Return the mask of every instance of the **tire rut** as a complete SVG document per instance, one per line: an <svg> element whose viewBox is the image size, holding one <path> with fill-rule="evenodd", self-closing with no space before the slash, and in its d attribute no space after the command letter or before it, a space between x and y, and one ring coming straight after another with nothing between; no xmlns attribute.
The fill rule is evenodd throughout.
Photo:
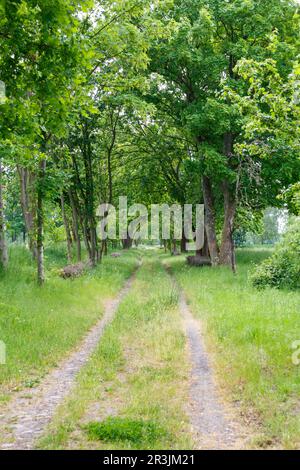
<svg viewBox="0 0 300 470"><path fill-rule="evenodd" d="M24 391L20 392L9 403L4 411L0 416L0 426L1 436L0 449L5 450L26 450L33 449L37 440L41 437L47 426L50 422L57 408L71 391L76 379L77 374L86 363L97 346L106 326L111 322L120 304L129 291L137 271L141 264L141 260L136 270L131 276L116 298L106 303L104 315L88 333L81 343L71 355L61 363L59 367L50 372L38 386L30 390L30 397L24 397Z"/></svg>
<svg viewBox="0 0 300 470"><path fill-rule="evenodd" d="M204 344L204 340L201 331L200 322L195 319L192 314L188 305L183 291L172 274L168 266L165 267L171 278L175 288L179 294L179 306L183 322L183 326L187 341L188 354L190 359L191 366L190 389L190 402L188 406L188 413L196 443L196 448L209 450L234 449L240 449L245 447L246 433L234 415L233 411L223 403L214 380L214 374Z"/></svg>

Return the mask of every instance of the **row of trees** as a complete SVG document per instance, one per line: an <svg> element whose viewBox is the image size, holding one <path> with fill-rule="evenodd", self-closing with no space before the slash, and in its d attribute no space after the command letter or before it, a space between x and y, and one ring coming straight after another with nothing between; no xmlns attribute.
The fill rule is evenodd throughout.
<svg viewBox="0 0 300 470"><path fill-rule="evenodd" d="M204 249L210 256L213 264L235 265L233 235L235 228L250 227L267 206L287 203L295 210L300 170L299 149L299 64L299 18L296 1L290 0L243 0L103 1L31 0L13 1L7 0L0 5L0 80L6 84L6 101L0 105L0 178L0 249L2 266L8 263L5 232L5 209L15 206L14 222L19 224L21 211L30 249L37 262L38 282L44 282L43 252L45 220L54 206L59 207L66 234L68 259L72 261L72 246L76 245L76 256L80 261L83 241L92 265L100 261L108 246L97 237L96 209L100 202L115 203L120 195L127 195L129 201L147 204L167 202L190 203L204 202L206 211L206 245Z"/></svg>

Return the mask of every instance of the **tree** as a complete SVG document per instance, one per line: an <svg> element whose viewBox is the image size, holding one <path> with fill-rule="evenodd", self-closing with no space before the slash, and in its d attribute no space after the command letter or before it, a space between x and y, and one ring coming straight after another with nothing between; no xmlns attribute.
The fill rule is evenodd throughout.
<svg viewBox="0 0 300 470"><path fill-rule="evenodd" d="M6 83L7 95L6 115L12 111L12 127L6 124L3 133L13 149L14 162L24 168L24 156L29 157L29 161L26 165L34 172L36 200L35 209L35 229L38 281L41 285L44 281L43 252L43 233L44 215L43 204L47 191L46 170L49 144L54 137L64 133L65 124L73 97L74 86L79 76L79 65L84 57L80 32L80 22L78 16L82 4L91 5L91 2L75 2L60 0L54 3L50 0L41 2L27 1L14 2L7 0L2 8L1 25L1 79ZM27 222L28 229L32 229ZM14 50L13 56L10 50Z"/></svg>
<svg viewBox="0 0 300 470"><path fill-rule="evenodd" d="M167 115L171 115L179 130L184 128L196 147L194 157L200 162L202 179L202 196L206 210L206 230L211 257L214 263L234 265L233 241L232 237L236 215L240 205L241 194L246 192L248 201L253 197L255 203L257 194L249 181L253 160L241 158L235 150L235 145L244 140L243 117L239 109L228 95L224 96L223 92L225 83L234 89L243 90L245 86L245 80L236 67L238 60L254 58L266 59L274 53L268 48L272 33L276 27L283 47L277 51L279 64L288 63L295 54L298 22L295 18L295 6L289 2L277 0L270 5L267 1L257 2L237 0L230 2L215 0L202 2L190 0L177 0L171 10L165 11L162 7L157 14L170 32L170 39L154 40L151 52L150 79L153 86L150 97ZM220 217L223 217L220 250L217 241L217 229ZM265 180L272 181L267 169L264 175ZM266 204L262 193L261 204ZM269 15L264 15L267 7Z"/></svg>
<svg viewBox="0 0 300 470"><path fill-rule="evenodd" d="M111 203L114 197L114 179L113 170L118 166L115 162L120 152L117 148L119 133L124 131L124 121L130 120L130 113L126 115L126 110L134 108L134 90L142 91L145 86L141 72L146 68L148 59L146 53L151 37L140 27L141 19L149 5L130 2L125 7L121 2L105 2L96 21L86 23L87 47L91 56L90 68L76 98L72 112L73 117L68 124L68 135L60 143L62 149L62 160L55 163L59 168L68 174L63 187L68 189L68 194L64 195L65 203L72 208L74 231L79 235L81 229L91 265L95 266L101 258L105 245L100 246L96 231L96 209L101 202ZM151 30L158 31L154 24L147 32Z"/></svg>
<svg viewBox="0 0 300 470"><path fill-rule="evenodd" d="M275 250L271 257L265 260L262 264L258 265L252 275L252 281L255 286L261 288L269 286L279 288L299 289L300 285L300 269L299 258L300 240L299 219L296 219L289 227L282 240L276 245Z"/></svg>
<svg viewBox="0 0 300 470"><path fill-rule="evenodd" d="M100 202L116 203L118 196L127 194L130 202L141 202L149 206L153 203L205 203L206 244L213 264L235 265L233 231L242 227L250 214L256 220L266 207L282 206L284 199L296 211L299 179L299 108L296 103L299 98L299 66L297 61L299 18L292 0L274 0L271 5L267 0L185 0L163 1L106 0L102 2L51 0L8 0L1 5L0 28L0 80L6 84L7 99L1 104L0 127L0 148L4 182L17 175L20 182L19 195L30 249L37 262L39 284L44 280L43 256L45 223L45 204L51 203L61 211L66 237L68 262L72 261L72 244L76 244L77 259L82 260L82 239L93 267L107 250L107 244L98 239L96 210ZM5 240L4 210L0 210L0 240Z"/></svg>

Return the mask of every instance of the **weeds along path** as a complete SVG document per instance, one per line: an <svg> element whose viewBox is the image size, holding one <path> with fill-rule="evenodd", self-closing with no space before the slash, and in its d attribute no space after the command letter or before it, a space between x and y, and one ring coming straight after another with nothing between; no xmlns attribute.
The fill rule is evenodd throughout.
<svg viewBox="0 0 300 470"><path fill-rule="evenodd" d="M4 413L0 415L0 449L7 450L12 449L24 450L33 448L35 442L42 434L44 430L51 420L57 407L71 391L77 375L80 370L87 362L92 353L96 347L103 333L105 328L112 320L117 310L119 305L129 291L136 273L135 271L120 292L116 299L107 302L105 306L105 310L103 318L92 328L78 348L65 360L61 363L59 367L50 372L39 386L30 390L30 394L26 395L21 391L8 405ZM137 270L140 266L142 261L140 261Z"/></svg>
<svg viewBox="0 0 300 470"><path fill-rule="evenodd" d="M129 293L120 305L112 323L106 328L103 336L89 362L80 372L76 380L77 384L57 411L45 433L36 445L37 449L51 450L72 449L106 450L171 449L192 449L193 443L190 424L186 411L186 404L189 399L189 366L178 303L178 296L171 281L156 254L149 251L143 253L143 265L137 274Z"/></svg>
<svg viewBox="0 0 300 470"><path fill-rule="evenodd" d="M183 321L184 330L187 338L187 343L191 366L190 401L188 413L195 437L197 449L236 449L244 447L245 433L229 408L223 403L220 397L213 377L213 373L205 347L199 322L193 316L188 306L184 293L171 271L168 265L165 266L173 281L175 287L179 293L179 306Z"/></svg>

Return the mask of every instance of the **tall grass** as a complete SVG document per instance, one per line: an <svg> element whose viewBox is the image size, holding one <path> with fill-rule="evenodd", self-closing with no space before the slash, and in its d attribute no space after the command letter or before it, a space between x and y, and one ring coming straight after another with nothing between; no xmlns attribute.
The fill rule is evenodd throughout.
<svg viewBox="0 0 300 470"><path fill-rule="evenodd" d="M194 314L202 320L205 328L209 347L214 358L221 380L234 399L239 401L244 405L246 414L251 407L255 421L262 424L262 433L257 442L261 445L280 443L283 447L300 447L300 422L299 418L300 402L300 368L292 363L292 343L296 340L300 340L300 292L280 291L271 288L261 291L251 286L249 275L254 265L268 256L271 251L256 250L241 250L238 254L238 272L235 276L226 268L209 269L189 268L182 259L171 259L172 269L187 294Z"/></svg>
<svg viewBox="0 0 300 470"><path fill-rule="evenodd" d="M133 270L136 263L136 257L134 253L128 253L117 259L109 258L104 260L102 264L79 278L72 280L63 280L58 275L58 268L65 264L65 254L61 247L56 250L52 248L46 252L47 280L42 289L36 285L36 269L30 254L24 247L16 246L11 249L9 268L6 273L2 272L0 282L0 340L6 344L6 364L0 366L0 400L4 401L10 398L12 390L32 386L72 348L92 325L102 316L104 300L115 295L125 280Z"/></svg>
<svg viewBox="0 0 300 470"><path fill-rule="evenodd" d="M72 395L60 409L45 437L41 440L39 447L45 449L177 449L191 448L192 442L188 421L185 412L185 406L188 399L188 366L185 348L185 342L177 303L178 297L170 280L157 259L151 259L151 255L145 253L143 265L129 294L120 306L114 321L106 330L97 350L89 363L82 371L79 377L77 386Z"/></svg>

